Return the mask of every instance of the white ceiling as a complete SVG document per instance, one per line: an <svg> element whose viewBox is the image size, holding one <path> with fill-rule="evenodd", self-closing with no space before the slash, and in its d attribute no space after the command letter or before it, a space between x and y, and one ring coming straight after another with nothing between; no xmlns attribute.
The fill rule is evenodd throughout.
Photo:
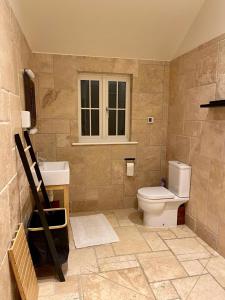
<svg viewBox="0 0 225 300"><path fill-rule="evenodd" d="M34 52L68 54L111 57L137 58L163 60L171 60L179 48L187 33L198 14L205 0L96 0L10 0L11 4L20 24L31 47Z"/></svg>

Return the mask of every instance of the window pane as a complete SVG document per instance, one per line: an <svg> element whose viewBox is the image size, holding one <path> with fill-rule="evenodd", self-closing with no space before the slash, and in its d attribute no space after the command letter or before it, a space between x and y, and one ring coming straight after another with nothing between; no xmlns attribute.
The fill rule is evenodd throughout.
<svg viewBox="0 0 225 300"><path fill-rule="evenodd" d="M82 136L89 136L90 134L90 111L86 109L82 109L81 112L81 118L82 132Z"/></svg>
<svg viewBox="0 0 225 300"><path fill-rule="evenodd" d="M125 108L126 103L125 99L126 101L126 82L118 82L118 107L121 108Z"/></svg>
<svg viewBox="0 0 225 300"><path fill-rule="evenodd" d="M91 110L91 135L94 136L98 136L99 134L99 110Z"/></svg>
<svg viewBox="0 0 225 300"><path fill-rule="evenodd" d="M117 91L117 82L115 81L109 81L108 84L108 94L109 108L116 108L117 103L116 105Z"/></svg>
<svg viewBox="0 0 225 300"><path fill-rule="evenodd" d="M81 80L81 107L84 108L88 108L89 106L89 81L87 80Z"/></svg>
<svg viewBox="0 0 225 300"><path fill-rule="evenodd" d="M118 113L118 135L125 135L125 110L119 110Z"/></svg>
<svg viewBox="0 0 225 300"><path fill-rule="evenodd" d="M99 81L91 81L91 107L94 108L99 108Z"/></svg>
<svg viewBox="0 0 225 300"><path fill-rule="evenodd" d="M108 135L116 135L116 112L115 110L111 110L107 113L109 113L108 124Z"/></svg>

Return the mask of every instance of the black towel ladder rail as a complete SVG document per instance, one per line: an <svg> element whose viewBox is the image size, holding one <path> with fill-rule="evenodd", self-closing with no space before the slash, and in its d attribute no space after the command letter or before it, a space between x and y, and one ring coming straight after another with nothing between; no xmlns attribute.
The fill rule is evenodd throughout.
<svg viewBox="0 0 225 300"><path fill-rule="evenodd" d="M19 134L15 134L15 140L18 151L28 180L32 193L35 203L39 213L41 223L44 229L44 232L48 246L53 262L56 274L61 282L65 281L64 275L61 268L59 261L58 254L54 242L51 232L49 228L42 204L39 197L38 191L40 190L42 193L46 205L49 209L51 207L45 186L42 177L38 164L28 132L29 131L24 131L24 136L27 146L24 148ZM36 187L34 179L32 173L32 168L34 169L39 183L37 187ZM32 165L30 167L26 154L28 150L32 161Z"/></svg>

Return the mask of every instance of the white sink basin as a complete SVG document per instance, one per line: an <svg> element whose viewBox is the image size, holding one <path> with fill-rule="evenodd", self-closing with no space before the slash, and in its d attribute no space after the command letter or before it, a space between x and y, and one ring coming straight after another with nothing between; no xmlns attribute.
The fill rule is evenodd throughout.
<svg viewBox="0 0 225 300"><path fill-rule="evenodd" d="M39 162L39 166L42 176L44 183L46 186L51 185L62 185L69 184L70 180L70 172L69 165L68 161L58 161L56 162ZM34 176L36 186L37 184L38 186L38 181L36 177L37 176ZM31 172L35 175L35 171Z"/></svg>

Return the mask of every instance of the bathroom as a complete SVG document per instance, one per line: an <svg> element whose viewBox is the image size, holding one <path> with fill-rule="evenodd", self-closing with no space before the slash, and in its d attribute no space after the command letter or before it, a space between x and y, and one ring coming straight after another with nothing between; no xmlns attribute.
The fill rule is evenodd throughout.
<svg viewBox="0 0 225 300"><path fill-rule="evenodd" d="M225 220L225 107L225 23L224 18L225 4L224 0L172 0L166 3L162 0L140 1L115 1L106 3L101 0L89 1L54 1L0 0L0 130L1 134L0 165L0 300L34 299L45 300L63 300L154 299L158 300L187 299L225 299ZM36 269L38 296L31 298L23 295L9 255L19 224L23 224L26 233L35 206L23 164L14 136L19 134L25 147L24 128L34 127L28 131L39 166L48 162L68 162L69 184L63 185L63 175L58 176L59 182L53 192L49 190L55 185L47 183L44 179L49 199L54 198L60 207L66 207L65 214L69 236L69 247L68 260L62 271L65 281L59 279L55 273ZM108 231L114 235L115 241L77 247L76 237L81 233L73 230L73 224L85 217L92 218L102 215L110 226ZM153 209L147 222L147 211L141 206L140 189L159 187L160 192L165 191L163 185L167 188L166 196L159 195L155 198L161 214L157 219L157 225L153 224ZM35 126L25 126L27 118L21 115L21 111L28 111L24 83L24 70L31 70L31 80L35 87ZM171 161L187 168L187 192L179 202L179 196L171 188ZM175 202L173 218L162 214L161 202L164 211L170 211L169 205ZM177 208L182 204L178 212L182 220L177 226ZM149 194L147 203L153 202ZM86 243L87 239L81 239L81 243Z"/></svg>

